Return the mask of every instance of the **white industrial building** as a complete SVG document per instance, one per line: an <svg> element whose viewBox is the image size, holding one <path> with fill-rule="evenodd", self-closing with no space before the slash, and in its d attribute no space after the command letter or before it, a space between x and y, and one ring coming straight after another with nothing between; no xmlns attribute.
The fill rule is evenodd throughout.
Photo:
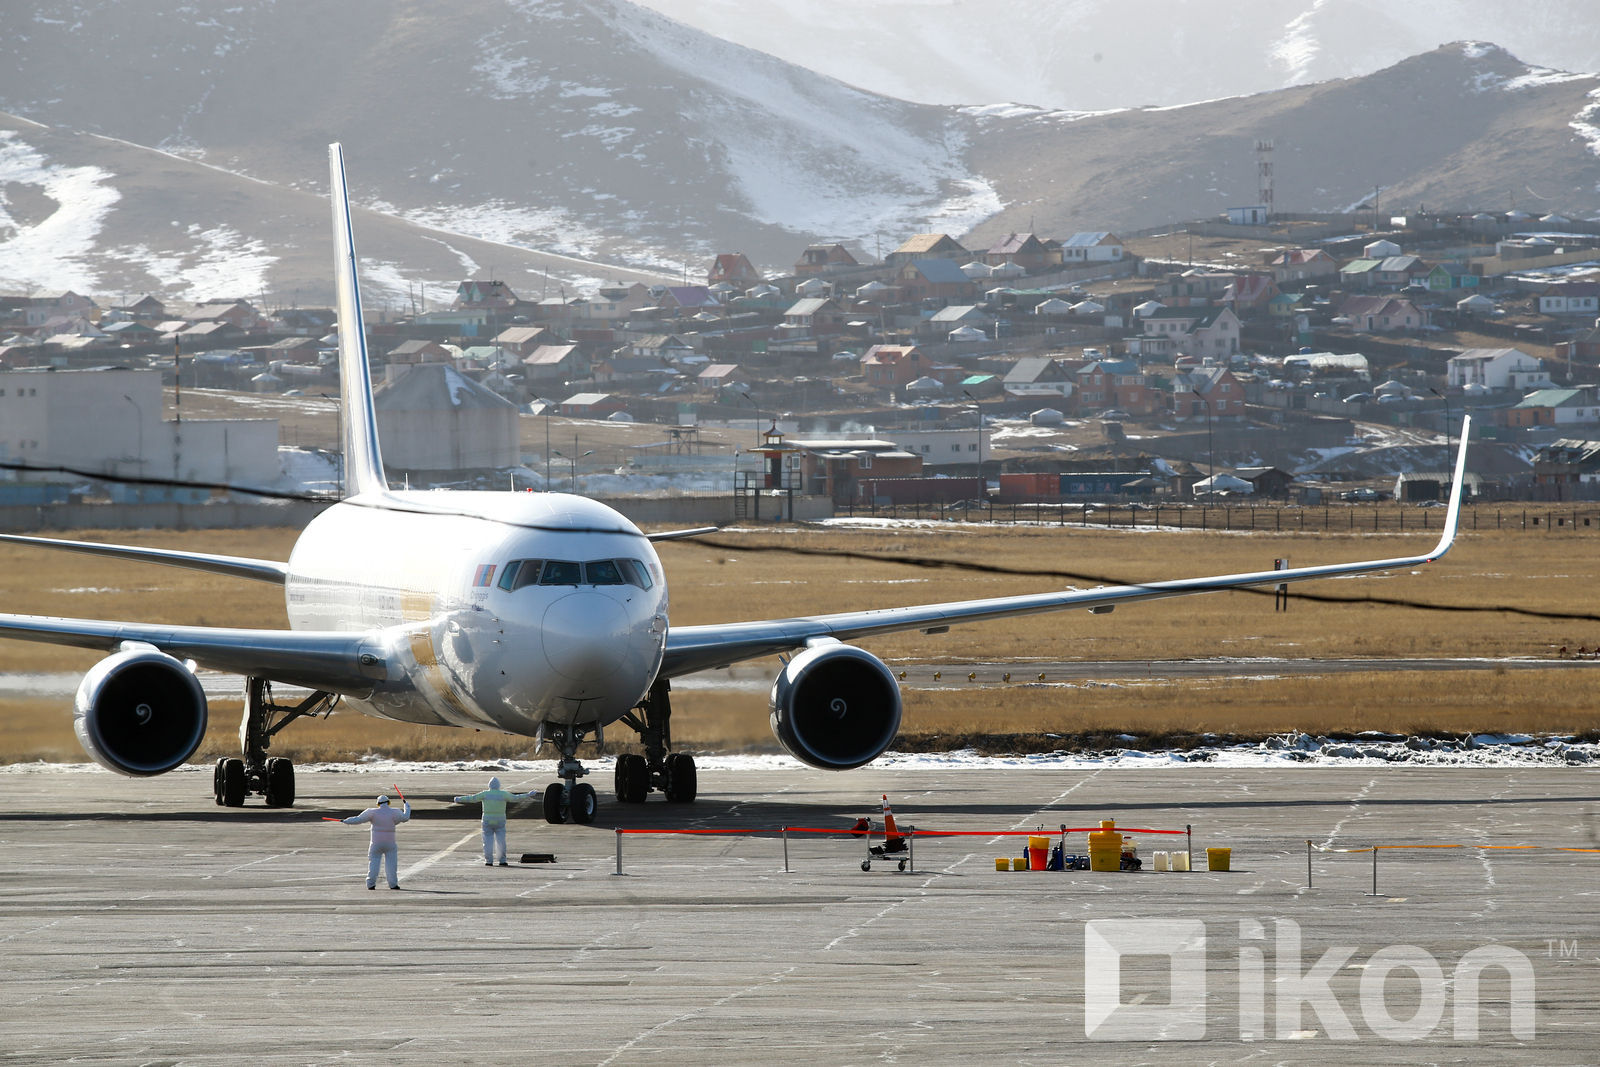
<svg viewBox="0 0 1600 1067"><path fill-rule="evenodd" d="M0 372L0 459L39 468L61 467L119 478L154 478L255 487L269 486L280 480L277 419L216 420L166 418L160 374L156 370L113 368L73 370L41 368ZM21 475L37 481L82 480L80 475L44 472Z"/></svg>
<svg viewBox="0 0 1600 1067"><path fill-rule="evenodd" d="M514 404L445 364L414 364L407 372L379 386L373 394L384 465L399 470L424 471L475 471L511 467L519 464L517 408Z"/></svg>

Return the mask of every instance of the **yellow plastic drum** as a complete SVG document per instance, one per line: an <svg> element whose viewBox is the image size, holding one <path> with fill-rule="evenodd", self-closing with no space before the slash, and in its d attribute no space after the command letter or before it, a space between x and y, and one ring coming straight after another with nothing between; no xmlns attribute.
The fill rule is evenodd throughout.
<svg viewBox="0 0 1600 1067"><path fill-rule="evenodd" d="M1122 834L1114 831L1090 831L1088 848L1091 871L1112 872L1119 871L1121 866Z"/></svg>
<svg viewBox="0 0 1600 1067"><path fill-rule="evenodd" d="M1230 870L1231 856L1231 848L1225 847L1211 847L1206 850L1207 856L1208 870L1215 872L1225 872Z"/></svg>

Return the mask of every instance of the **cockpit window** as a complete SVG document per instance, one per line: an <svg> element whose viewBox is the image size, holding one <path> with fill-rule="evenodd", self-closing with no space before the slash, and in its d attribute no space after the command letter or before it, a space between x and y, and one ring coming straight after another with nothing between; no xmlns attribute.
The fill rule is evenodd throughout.
<svg viewBox="0 0 1600 1067"><path fill-rule="evenodd" d="M510 592L527 586L538 584L541 574L542 562L538 560L515 560L506 564L502 571L499 583L499 587Z"/></svg>
<svg viewBox="0 0 1600 1067"><path fill-rule="evenodd" d="M578 585L582 583L582 565L578 562L550 560L545 562L540 582L541 585Z"/></svg>
<svg viewBox="0 0 1600 1067"><path fill-rule="evenodd" d="M618 585L625 584L625 579L615 560L596 560L585 563L586 580L589 585Z"/></svg>
<svg viewBox="0 0 1600 1067"><path fill-rule="evenodd" d="M639 560L625 559L616 561L626 576L628 583L647 590L652 587L653 581L647 569Z"/></svg>

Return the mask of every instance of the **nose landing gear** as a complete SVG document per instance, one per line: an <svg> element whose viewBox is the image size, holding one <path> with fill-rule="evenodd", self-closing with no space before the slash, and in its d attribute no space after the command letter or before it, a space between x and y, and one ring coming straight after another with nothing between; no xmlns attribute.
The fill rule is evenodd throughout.
<svg viewBox="0 0 1600 1067"><path fill-rule="evenodd" d="M563 755L557 766L557 774L563 780L549 784L543 796L543 810L547 823L561 824L569 821L581 824L592 824L599 810L597 796L592 785L577 780L589 772L576 757L576 750L588 731L578 726L556 726L547 728L543 739L556 743Z"/></svg>

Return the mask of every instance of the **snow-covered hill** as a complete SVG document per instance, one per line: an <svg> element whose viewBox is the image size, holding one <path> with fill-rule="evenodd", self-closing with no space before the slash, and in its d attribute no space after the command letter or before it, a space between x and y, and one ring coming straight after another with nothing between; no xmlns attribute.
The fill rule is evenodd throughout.
<svg viewBox="0 0 1600 1067"><path fill-rule="evenodd" d="M464 277L493 275L532 297L586 288L602 280L698 277L714 252L741 250L770 271L788 270L808 243L840 240L868 257L918 232L945 231L981 244L1010 231L1128 230L1210 215L1257 198L1254 138L1277 138L1277 205L1284 210L1343 210L1382 184L1387 202L1434 207L1526 206L1578 215L1600 214L1600 79L1536 70L1495 46L1456 44L1369 75L1186 106L1097 112L914 104L872 93L693 29L626 0L255 0L222 8L155 0L38 0L0 36L0 124L0 290L60 289L196 300L239 296L305 304L329 301L325 145L345 142L354 200L376 214L362 219L361 246L376 307L439 301ZM898 69L930 67L955 80L1046 45L1045 31L1013 38L1010 53L986 53L978 36L959 62L920 52L915 33L881 36L873 63ZM1152 76L1170 34L1154 34L1138 86L1183 79ZM1096 22L1098 0L1036 5ZM1319 21L1336 3L1302 10L1323 53L1332 39ZM842 22L833 41L845 50L876 24ZM1262 0L1232 5L1254 33ZM1321 69L1303 56L1294 79ZM993 16L1003 23L1008 0L992 0ZM1212 48L1214 29L1191 40Z"/></svg>
<svg viewBox="0 0 1600 1067"><path fill-rule="evenodd" d="M1455 0L1052 0L807 0L797 3L751 3L747 0L636 0L688 25L868 90L911 101L958 105L1018 102L1046 108L1094 111L1150 105L1172 106L1368 74L1452 40L1475 39L1495 42L1532 64L1573 71L1600 72L1600 13L1593 0L1522 0L1516 3L1471 3Z"/></svg>

